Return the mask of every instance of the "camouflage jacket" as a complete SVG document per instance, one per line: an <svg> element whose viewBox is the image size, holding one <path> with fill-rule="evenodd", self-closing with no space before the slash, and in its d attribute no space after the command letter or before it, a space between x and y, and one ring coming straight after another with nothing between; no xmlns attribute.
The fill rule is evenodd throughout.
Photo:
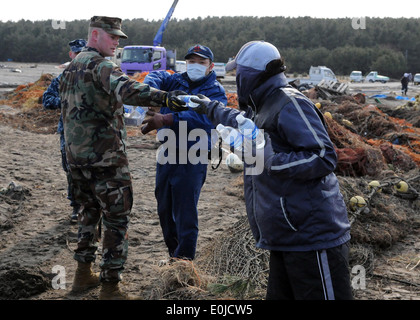
<svg viewBox="0 0 420 320"><path fill-rule="evenodd" d="M67 159L70 167L96 167L119 166L128 164L126 149L126 132L123 115L123 104L149 106L162 106L164 92L150 87L144 84L131 79L126 75L112 62L106 59L93 48L86 47L70 64L63 72L60 83L60 95L66 145Z"/></svg>

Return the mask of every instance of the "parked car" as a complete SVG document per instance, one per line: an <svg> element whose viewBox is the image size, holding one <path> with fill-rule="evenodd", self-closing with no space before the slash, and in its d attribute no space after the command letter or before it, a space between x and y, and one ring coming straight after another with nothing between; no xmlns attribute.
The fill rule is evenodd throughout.
<svg viewBox="0 0 420 320"><path fill-rule="evenodd" d="M175 70L177 73L181 73L186 72L186 61L176 60Z"/></svg>
<svg viewBox="0 0 420 320"><path fill-rule="evenodd" d="M225 67L225 63L220 62L216 62L215 61L213 70L215 71L217 78L224 78L226 74Z"/></svg>
<svg viewBox="0 0 420 320"><path fill-rule="evenodd" d="M416 73L413 79L414 84L416 85L420 84L420 73Z"/></svg>
<svg viewBox="0 0 420 320"><path fill-rule="evenodd" d="M363 82L363 78L364 79L361 71L352 71L350 75L350 82Z"/></svg>
<svg viewBox="0 0 420 320"><path fill-rule="evenodd" d="M389 77L385 76L379 75L377 71L372 71L366 76L365 81L372 82L372 83L377 82L385 83L389 81L390 79Z"/></svg>

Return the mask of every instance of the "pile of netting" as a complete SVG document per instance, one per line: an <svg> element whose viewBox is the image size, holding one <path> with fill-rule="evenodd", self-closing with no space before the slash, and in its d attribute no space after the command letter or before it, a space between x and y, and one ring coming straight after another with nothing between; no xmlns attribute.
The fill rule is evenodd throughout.
<svg viewBox="0 0 420 320"><path fill-rule="evenodd" d="M11 92L7 94L6 99L0 101L0 103L13 106L15 105L21 107L23 111L27 111L34 108L42 107L42 96L44 92L48 87L54 77L50 74L42 74L40 78L36 82L20 85Z"/></svg>
<svg viewBox="0 0 420 320"><path fill-rule="evenodd" d="M36 82L20 85L13 90L5 94L3 99L0 100L0 105L5 105L11 107L11 112L4 112L0 113L0 121L6 123L12 127L19 129L37 133L47 133L51 134L56 132L58 123L60 116L60 110L47 110L43 108L42 101L43 94L50 84L54 76L50 74L43 74Z"/></svg>
<svg viewBox="0 0 420 320"><path fill-rule="evenodd" d="M321 102L321 108L328 123L328 131L336 149L339 159L338 173L345 175L359 176L368 175L374 176L380 172L386 167L399 171L406 172L420 166L420 129L403 119L391 117L372 104L363 105L350 101L343 101L339 104L326 101Z"/></svg>
<svg viewBox="0 0 420 320"><path fill-rule="evenodd" d="M230 228L217 238L197 257L196 262L202 271L216 278L220 283L226 286L232 285L232 278L235 285L241 284L240 289L240 295L244 298L254 294L254 290L265 288L267 283L267 278L269 255L267 250L258 249L255 245L255 241L252 235L247 218L243 217Z"/></svg>

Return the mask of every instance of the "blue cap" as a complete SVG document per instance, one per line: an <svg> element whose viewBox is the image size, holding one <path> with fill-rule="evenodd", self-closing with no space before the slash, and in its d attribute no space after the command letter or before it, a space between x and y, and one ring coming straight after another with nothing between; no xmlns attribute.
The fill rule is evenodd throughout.
<svg viewBox="0 0 420 320"><path fill-rule="evenodd" d="M274 60L281 59L281 55L276 47L269 43L264 41L251 41L242 46L242 47L237 54L234 60L227 63L226 68L225 66L226 71L230 71L236 69L237 65L248 67L261 71L265 71L266 67L268 63Z"/></svg>
<svg viewBox="0 0 420 320"><path fill-rule="evenodd" d="M87 43L86 40L82 39L77 39L68 43L68 44L70 47L71 51L76 53L81 52L84 47L85 47Z"/></svg>
<svg viewBox="0 0 420 320"><path fill-rule="evenodd" d="M212 52L208 47L197 44L197 45L190 47L186 55L185 54L185 59L188 59L188 57L194 54L204 58L207 58L211 60L212 61L214 61L214 56Z"/></svg>

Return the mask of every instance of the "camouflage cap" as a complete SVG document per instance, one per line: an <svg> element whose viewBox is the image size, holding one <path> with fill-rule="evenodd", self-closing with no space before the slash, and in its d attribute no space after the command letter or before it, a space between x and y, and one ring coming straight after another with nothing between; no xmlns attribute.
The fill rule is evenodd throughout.
<svg viewBox="0 0 420 320"><path fill-rule="evenodd" d="M90 23L90 27L94 27L101 28L107 32L107 33L119 36L122 38L126 39L128 38L126 34L124 34L121 30L121 24L122 20L120 18L101 16L93 16Z"/></svg>

